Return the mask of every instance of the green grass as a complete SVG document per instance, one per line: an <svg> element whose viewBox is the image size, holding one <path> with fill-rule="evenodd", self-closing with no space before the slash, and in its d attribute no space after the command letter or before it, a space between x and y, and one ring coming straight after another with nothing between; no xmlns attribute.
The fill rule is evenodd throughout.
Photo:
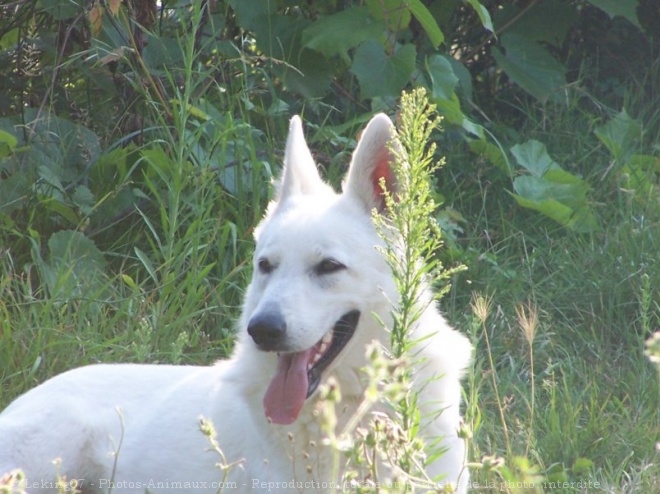
<svg viewBox="0 0 660 494"><path fill-rule="evenodd" d="M461 160L474 157L449 156L450 173L457 189L452 206L469 217L464 243L469 270L455 280L454 289L445 303L456 326L470 329L477 348L475 370L468 393L468 419L474 427L473 460L492 455L504 457L506 468L475 470L474 480L481 483L496 482L490 492L500 492L503 486L516 493L515 484L498 484L502 479L544 476L545 480L592 481L599 485L564 484L563 492L656 492L660 487L660 466L655 444L660 438L659 394L656 370L643 353L645 340L660 326L660 291L656 280L660 280L660 211L657 194L647 198L634 197L620 186L613 171L609 177L586 175L593 187L592 196L602 227L590 234L576 234L563 230L536 214L519 210L500 188L508 185L496 176L476 197L461 191L460 185L484 179L463 174ZM572 160L579 171L604 169L609 158L586 126L584 113L576 107L546 112L540 124L537 107L529 116L527 128L521 131L526 137L542 139L562 162ZM533 345L534 373L530 366L530 349L517 320L515 306L529 302L539 310L539 321ZM471 291L491 296L493 306L483 327L468 306ZM520 456L527 456L530 464L517 463ZM657 115L652 116L649 126L657 125ZM647 147L636 152L656 153Z"/></svg>
<svg viewBox="0 0 660 494"><path fill-rule="evenodd" d="M576 99L565 108L533 106L521 109L526 124L516 130L516 139L536 138L545 142L551 155L573 172L582 174L593 187L591 198L602 227L588 235L568 232L533 212L520 209L509 195L510 182L495 170L471 166L475 158L456 147L447 151L448 164L439 177L450 206L466 218L465 234L457 240L452 257L465 263L469 269L455 276L452 290L442 303L454 325L470 335L476 348L474 369L466 388L466 420L473 430L471 460L483 466L473 468L473 481L491 486L478 492L526 492L515 484L526 479L574 482L551 492L660 493L660 459L654 445L660 440L660 397L657 372L643 353L645 339L660 326L660 217L656 172L654 196L641 197L623 189L615 170L606 174L610 157L592 133L603 121ZM176 101L157 101L146 92L155 124L154 141L138 145L141 183L149 195L119 240L99 233L95 238L108 263L108 270L88 285L79 286L84 296L67 296L42 283L44 265L53 266L47 243L39 244L29 232L22 232L20 246L9 226L0 231L0 407L47 378L68 369L94 362L210 363L230 353L242 294L248 278L252 227L257 223L267 199L266 185L277 166L276 151L284 145L286 118L263 119L265 109L243 110L247 89L239 79L234 90L213 105L199 96L200 88L221 93L219 86L208 86L207 68L194 66L192 45L182 43L188 65L170 80ZM637 151L657 156L660 110L632 89L625 98L632 115L641 119L647 129ZM538 311L538 323L530 349L515 312L523 302ZM483 325L471 309L472 292L492 296L492 309ZM56 271L56 281L68 287L74 270L66 266ZM339 156L348 138L332 134L338 144L321 146ZM224 170L227 162L239 170L231 188ZM329 157L330 176L341 176L336 157ZM647 76L659 81L657 63ZM577 486L580 480L593 483L588 489ZM26 256L24 245L34 245ZM503 466L491 458L503 458Z"/></svg>

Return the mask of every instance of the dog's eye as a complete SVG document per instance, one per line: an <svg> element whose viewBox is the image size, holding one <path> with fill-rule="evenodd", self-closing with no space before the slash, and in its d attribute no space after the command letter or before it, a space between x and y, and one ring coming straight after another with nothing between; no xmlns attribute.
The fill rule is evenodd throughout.
<svg viewBox="0 0 660 494"><path fill-rule="evenodd" d="M346 266L336 260L331 258L327 258L318 263L315 267L314 270L317 275L322 275L331 274L346 268Z"/></svg>
<svg viewBox="0 0 660 494"><path fill-rule="evenodd" d="M271 263L267 258L260 258L258 261L257 266L259 271L263 274L267 274L271 273L274 269L274 267Z"/></svg>

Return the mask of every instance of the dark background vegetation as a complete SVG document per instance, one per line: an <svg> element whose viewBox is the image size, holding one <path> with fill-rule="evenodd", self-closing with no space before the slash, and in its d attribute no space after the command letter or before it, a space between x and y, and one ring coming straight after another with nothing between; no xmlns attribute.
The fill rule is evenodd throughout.
<svg viewBox="0 0 660 494"><path fill-rule="evenodd" d="M209 362L230 352L241 293L249 274L250 236L268 198L270 180L278 171L289 116L303 114L308 138L320 165L334 183L343 175L357 132L376 110L395 116L401 90L423 85L444 119L444 131L433 136L448 164L436 176L435 191L443 205L436 214L447 244L439 255L447 265L465 264L468 268L456 276L444 308L457 326L470 333L478 349L467 413L475 434L472 455L500 454L523 475L572 480L587 478L600 480L604 492L651 492L659 488L657 457L653 450L660 428L656 377L642 353L644 340L660 325L660 195L660 3L656 0L366 0L362 1L3 0L0 11L0 405L58 371L96 361ZM541 315L533 375L513 309L522 302L534 303ZM494 295L495 305L489 326L493 367L486 364L483 332L474 328L469 301L473 291ZM489 374L496 372L511 428L520 432L510 445L502 435ZM539 413L532 432L525 428L532 380Z"/></svg>

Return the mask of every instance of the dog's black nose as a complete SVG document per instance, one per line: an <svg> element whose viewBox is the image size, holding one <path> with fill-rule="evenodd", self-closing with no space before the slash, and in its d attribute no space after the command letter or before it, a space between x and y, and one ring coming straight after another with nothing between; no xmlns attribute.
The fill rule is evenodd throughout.
<svg viewBox="0 0 660 494"><path fill-rule="evenodd" d="M286 330L286 324L284 319L279 310L265 311L259 312L250 319L247 329L248 333L259 348L266 351L278 351L283 349Z"/></svg>

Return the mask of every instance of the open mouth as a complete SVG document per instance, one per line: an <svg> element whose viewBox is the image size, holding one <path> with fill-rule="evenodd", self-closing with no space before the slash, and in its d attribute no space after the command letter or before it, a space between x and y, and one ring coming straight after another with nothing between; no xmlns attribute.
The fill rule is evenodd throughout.
<svg viewBox="0 0 660 494"><path fill-rule="evenodd" d="M353 335L358 323L360 312L355 310L343 315L331 330L311 349L315 351L307 366L308 384L306 399L312 395L319 385L322 373L341 352Z"/></svg>
<svg viewBox="0 0 660 494"><path fill-rule="evenodd" d="M322 374L344 349L356 330L360 315L359 310L353 310L343 315L335 324L317 343L307 350L293 353L283 353L278 355L278 363L276 372L267 390L263 400L264 409L267 417L274 423L281 424L289 424L296 420L306 400L314 393L321 381Z"/></svg>

